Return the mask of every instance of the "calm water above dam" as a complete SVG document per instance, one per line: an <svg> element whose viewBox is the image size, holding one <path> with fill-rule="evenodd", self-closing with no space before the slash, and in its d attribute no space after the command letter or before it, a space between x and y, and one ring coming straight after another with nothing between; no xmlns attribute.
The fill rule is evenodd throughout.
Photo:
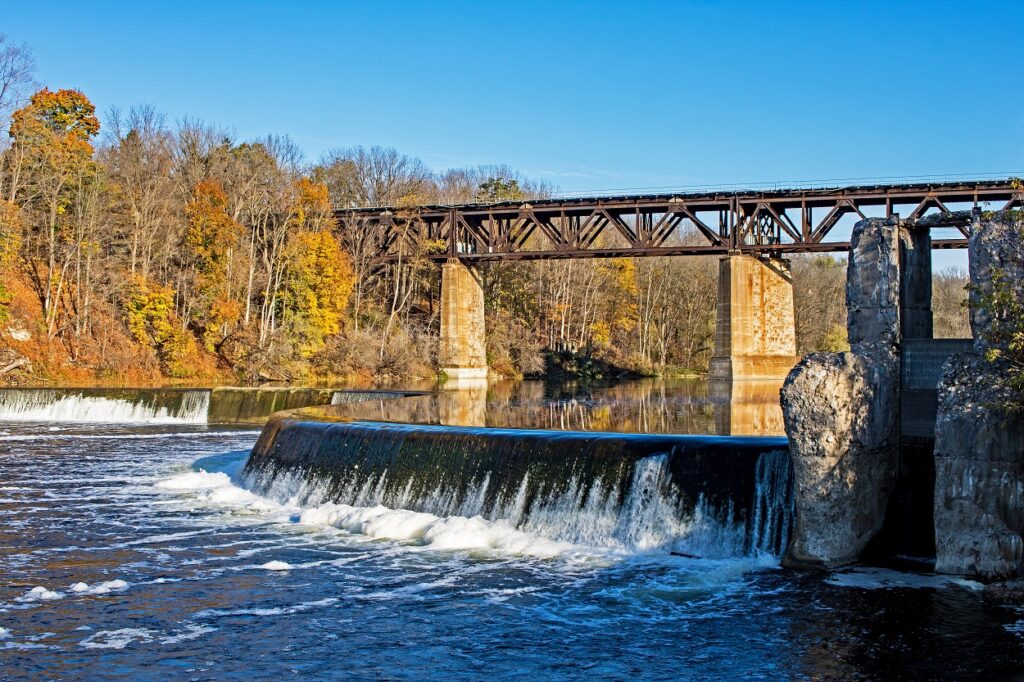
<svg viewBox="0 0 1024 682"><path fill-rule="evenodd" d="M784 572L764 543L735 543L732 528L709 522L710 507L675 523L676 544L697 558L673 555L639 531L661 518L664 498L651 493L664 459L657 456L640 459L619 492L613 529L595 512L566 514L560 526L475 516L470 502L436 501L436 509L466 508L466 515L325 502L314 494L323 481L304 479L299 487L255 480L242 472L258 430L202 424L193 401L185 414L135 407L64 404L80 421L60 420L60 409L33 405L35 421L0 421L0 679L467 679L494 678L693 679L1007 678L1024 669L1024 614L985 605L977 583L870 568L817 576ZM591 391L527 385L492 393L483 416L476 398L458 407L475 419L546 428L723 433L725 414L735 426L738 412L691 385L636 384ZM769 452L758 460L755 497L776 500L779 459ZM98 409L110 409L121 425L95 421ZM745 423L771 424L764 412Z"/></svg>

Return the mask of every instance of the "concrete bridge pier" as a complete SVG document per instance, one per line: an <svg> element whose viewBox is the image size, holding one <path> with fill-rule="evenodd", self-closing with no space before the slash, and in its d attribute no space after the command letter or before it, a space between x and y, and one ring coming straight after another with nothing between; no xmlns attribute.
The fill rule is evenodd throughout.
<svg viewBox="0 0 1024 682"><path fill-rule="evenodd" d="M782 381L799 359L796 347L795 318L790 261L778 258L761 258L734 252L720 259L715 347L709 369L709 378L714 381L765 380Z"/></svg>
<svg viewBox="0 0 1024 682"><path fill-rule="evenodd" d="M477 269L457 259L450 259L442 265L440 315L440 347L439 362L441 369L449 379L457 382L469 380L486 380L488 372L486 357L486 346L483 290L481 276Z"/></svg>

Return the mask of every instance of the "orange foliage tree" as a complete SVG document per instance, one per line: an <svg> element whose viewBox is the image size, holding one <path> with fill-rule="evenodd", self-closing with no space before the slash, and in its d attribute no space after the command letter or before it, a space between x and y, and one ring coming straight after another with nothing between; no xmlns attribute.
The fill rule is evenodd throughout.
<svg viewBox="0 0 1024 682"><path fill-rule="evenodd" d="M16 172L19 178L17 195L33 216L30 249L32 270L43 307L46 326L50 339L57 333L61 299L69 285L68 275L72 265L79 266L92 241L83 206L95 195L97 172L91 140L99 131L100 126L93 104L78 90L65 89L54 92L44 88L35 94L26 106L14 112L9 131L14 143L14 156L18 161Z"/></svg>

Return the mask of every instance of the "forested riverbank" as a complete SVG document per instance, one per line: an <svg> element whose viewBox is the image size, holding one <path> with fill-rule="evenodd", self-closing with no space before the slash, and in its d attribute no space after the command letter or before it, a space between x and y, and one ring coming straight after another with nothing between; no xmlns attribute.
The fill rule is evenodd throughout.
<svg viewBox="0 0 1024 682"><path fill-rule="evenodd" d="M331 212L338 207L498 201L550 196L557 188L501 165L436 170L392 148L354 146L330 151L314 162L285 134L244 141L223 126L191 119L173 121L145 104L98 113L85 92L36 83L31 49L0 39L0 378L3 383L110 383L326 381L343 377L426 377L435 374L440 291L437 266L424 257L431 246L423 243L399 264L375 265L358 236L338 229ZM705 371L713 343L717 279L716 257L496 263L483 268L489 366L507 377L601 366L603 372L649 374ZM825 256L797 257L793 263L799 350L838 349L845 346L844 261ZM964 275L946 273L936 279L937 333L965 337Z"/></svg>

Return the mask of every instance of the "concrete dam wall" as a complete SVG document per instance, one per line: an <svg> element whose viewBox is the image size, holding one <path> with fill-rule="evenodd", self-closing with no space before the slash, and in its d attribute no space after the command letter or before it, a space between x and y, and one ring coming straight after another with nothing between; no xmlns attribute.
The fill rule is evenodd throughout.
<svg viewBox="0 0 1024 682"><path fill-rule="evenodd" d="M558 541L634 551L672 551L704 557L781 553L788 540L792 515L789 457L784 439L566 432L349 421L314 418L315 409L276 415L268 422L245 467L246 482L261 494L305 504L333 503L342 508L383 506L441 516L480 517Z"/></svg>

